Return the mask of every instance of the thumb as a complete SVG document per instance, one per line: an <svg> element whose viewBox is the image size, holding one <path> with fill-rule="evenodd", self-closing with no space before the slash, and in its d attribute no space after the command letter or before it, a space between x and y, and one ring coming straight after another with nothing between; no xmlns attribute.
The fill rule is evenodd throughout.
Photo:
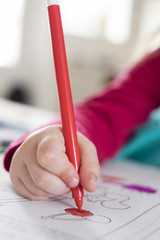
<svg viewBox="0 0 160 240"><path fill-rule="evenodd" d="M80 155L81 160L80 173L79 171L81 185L85 188L86 191L91 192L95 191L96 189L96 182L98 178L100 171L99 163L96 149L93 143L87 139L87 138L80 134L78 134L78 136Z"/></svg>

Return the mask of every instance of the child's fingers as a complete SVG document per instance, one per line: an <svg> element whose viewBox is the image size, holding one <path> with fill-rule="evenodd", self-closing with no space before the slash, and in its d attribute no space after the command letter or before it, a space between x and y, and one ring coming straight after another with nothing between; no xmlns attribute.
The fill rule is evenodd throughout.
<svg viewBox="0 0 160 240"><path fill-rule="evenodd" d="M32 200L39 200L43 199L42 197L38 196L36 196L28 190L22 181L18 176L14 176L14 178L12 178L12 182L16 191L17 191L17 193L24 197L29 199Z"/></svg>
<svg viewBox="0 0 160 240"><path fill-rule="evenodd" d="M11 166L10 171L10 175L12 182L15 187L15 188L17 191L18 192L25 197L26 197L32 200L36 200L41 198L45 198L51 196L49 193L37 187L32 180L27 168L24 162L19 159L19 163L17 166L13 164ZM25 195L23 194L21 193L25 193Z"/></svg>
<svg viewBox="0 0 160 240"><path fill-rule="evenodd" d="M33 161L32 164L33 165L28 165L27 167L32 180L36 186L46 192L47 192L52 195L60 195L68 193L70 190L70 188L58 177L42 168Z"/></svg>
<svg viewBox="0 0 160 240"><path fill-rule="evenodd" d="M36 186L32 179L31 178L31 177L26 166L24 164L23 170L19 173L19 177L21 181L22 181L25 186L26 189L35 196L39 198L39 197L41 198L45 198L50 197L53 195L49 193L48 192L43 190Z"/></svg>
<svg viewBox="0 0 160 240"><path fill-rule="evenodd" d="M49 137L44 138L39 144L37 151L37 160L40 165L40 166L61 179L68 187L73 188L77 186L79 182L79 176L74 167L69 161L69 160L65 152L64 140L62 143L59 138L58 140L51 136L47 136Z"/></svg>
<svg viewBox="0 0 160 240"><path fill-rule="evenodd" d="M83 140L79 135L79 144L81 160L80 175L80 181L82 185L86 190L86 191L91 192L95 191L96 187L96 182L99 175L100 171L99 163L95 146L87 139L83 137Z"/></svg>

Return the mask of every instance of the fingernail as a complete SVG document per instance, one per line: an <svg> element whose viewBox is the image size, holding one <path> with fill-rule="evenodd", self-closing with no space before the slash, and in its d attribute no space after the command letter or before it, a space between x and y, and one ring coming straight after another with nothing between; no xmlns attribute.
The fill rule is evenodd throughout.
<svg viewBox="0 0 160 240"><path fill-rule="evenodd" d="M80 181L76 178L71 178L73 179L70 179L68 183L69 187L73 188L77 186L79 182Z"/></svg>
<svg viewBox="0 0 160 240"><path fill-rule="evenodd" d="M95 176L90 176L90 181L96 184L97 179L96 178Z"/></svg>
<svg viewBox="0 0 160 240"><path fill-rule="evenodd" d="M90 176L89 180L90 184L91 185L92 185L93 189L94 191L96 187L96 183L97 179L95 176Z"/></svg>

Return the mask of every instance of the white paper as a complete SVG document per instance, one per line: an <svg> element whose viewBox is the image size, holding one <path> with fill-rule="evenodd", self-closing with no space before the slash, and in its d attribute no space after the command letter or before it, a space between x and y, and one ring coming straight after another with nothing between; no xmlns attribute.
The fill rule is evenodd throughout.
<svg viewBox="0 0 160 240"><path fill-rule="evenodd" d="M156 240L160 238L160 189L159 185L160 181L160 170L157 168L148 167L144 165L137 165L126 163L118 163L103 165L101 176L98 183L96 193L85 193L83 208L93 213L93 216L84 218L71 215L65 212L65 209L75 207L75 203L70 194L48 199L44 201L30 201L16 194L13 188L8 175L1 167L0 174L1 175L0 182L0 239L7 240L13 239L20 240L38 240L65 240L97 240L101 239L114 240ZM128 189L132 186L134 189ZM149 193L150 189L154 191Z"/></svg>

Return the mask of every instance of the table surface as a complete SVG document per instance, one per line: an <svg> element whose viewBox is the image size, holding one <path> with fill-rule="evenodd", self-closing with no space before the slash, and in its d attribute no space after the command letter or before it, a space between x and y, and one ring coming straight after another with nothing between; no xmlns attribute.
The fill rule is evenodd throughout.
<svg viewBox="0 0 160 240"><path fill-rule="evenodd" d="M35 128L50 121L52 119L53 119L56 114L57 113L48 110L42 109L35 107L27 105L21 104L4 99L0 98L0 121L13 124L18 124L23 127L24 126L27 128Z"/></svg>

